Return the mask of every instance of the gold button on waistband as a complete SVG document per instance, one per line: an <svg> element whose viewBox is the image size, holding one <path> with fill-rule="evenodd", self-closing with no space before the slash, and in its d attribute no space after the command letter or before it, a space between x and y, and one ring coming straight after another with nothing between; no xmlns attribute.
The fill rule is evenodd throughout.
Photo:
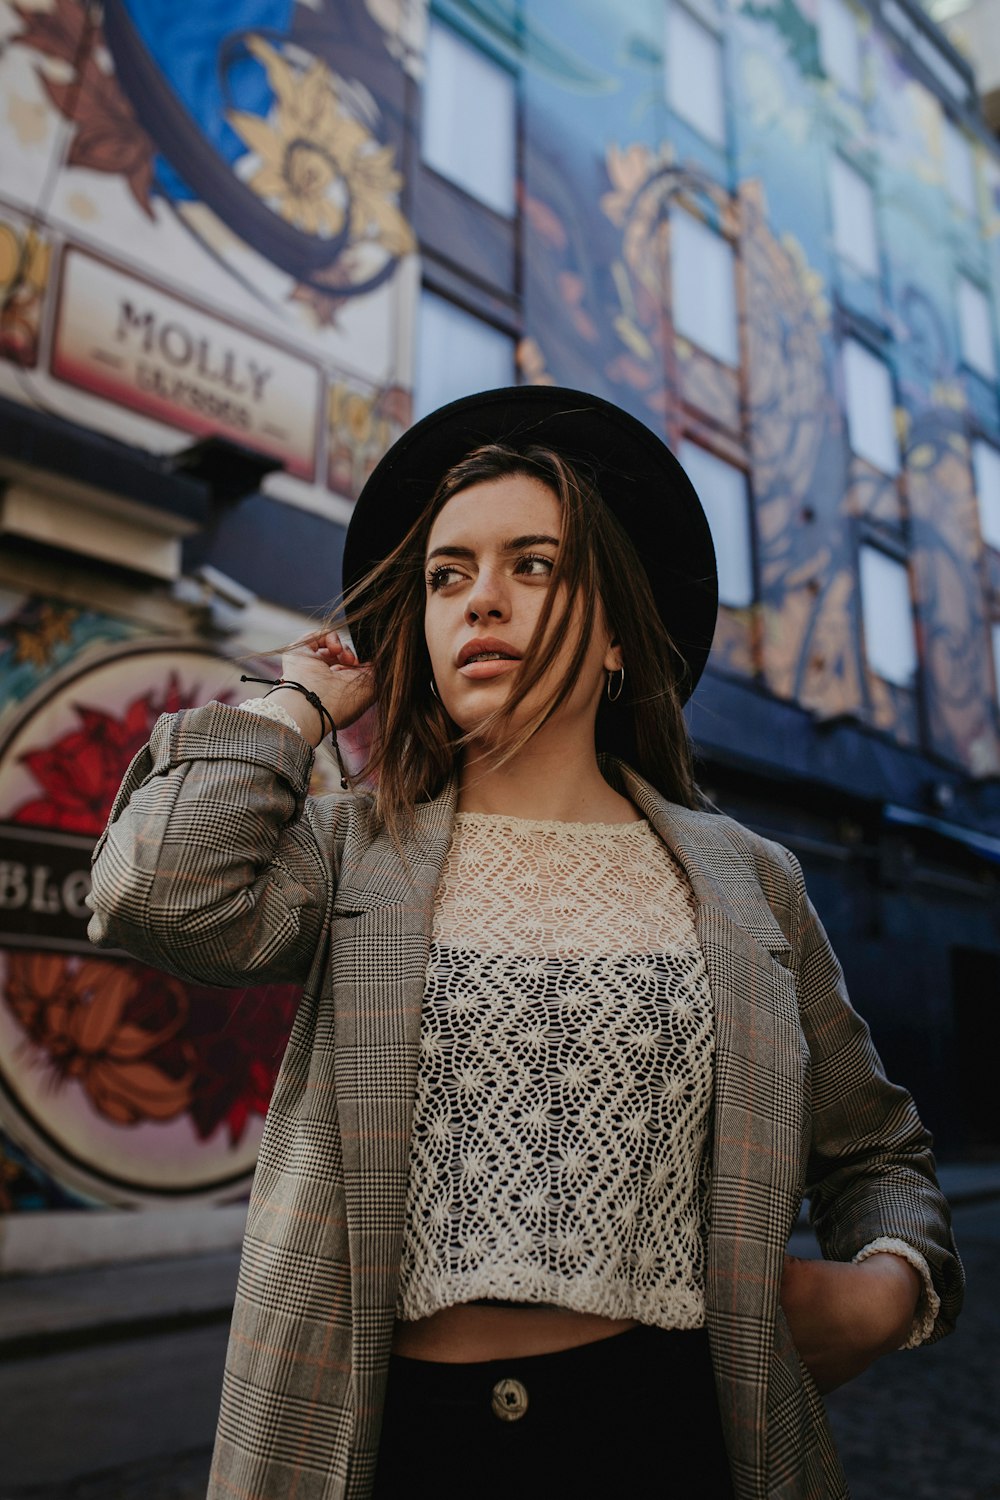
<svg viewBox="0 0 1000 1500"><path fill-rule="evenodd" d="M492 1391L491 1403L494 1414L503 1421L511 1422L519 1420L526 1412L529 1400L526 1388L518 1379L505 1378L496 1383Z"/></svg>

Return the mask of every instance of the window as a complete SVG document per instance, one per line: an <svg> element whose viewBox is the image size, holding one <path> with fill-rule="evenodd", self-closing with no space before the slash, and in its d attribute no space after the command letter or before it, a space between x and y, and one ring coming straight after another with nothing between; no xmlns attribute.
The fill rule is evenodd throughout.
<svg viewBox="0 0 1000 1500"><path fill-rule="evenodd" d="M918 661L907 566L876 546L865 544L861 547L860 566L861 598L866 657L871 670L887 681L899 687L910 688L915 685Z"/></svg>
<svg viewBox="0 0 1000 1500"><path fill-rule="evenodd" d="M698 494L708 519L717 555L720 603L737 608L749 605L754 599L753 561L750 510L746 479L742 471L690 441L681 443L679 458Z"/></svg>
<svg viewBox="0 0 1000 1500"><path fill-rule="evenodd" d="M454 399L480 391L513 384L515 380L514 340L486 322L466 312L432 292L425 290L421 296L419 308L414 409L415 419Z"/></svg>
<svg viewBox="0 0 1000 1500"><path fill-rule="evenodd" d="M958 309L961 356L965 364L989 380L996 379L997 371L994 349L990 303L985 293L976 284L960 276L958 283Z"/></svg>
<svg viewBox="0 0 1000 1500"><path fill-rule="evenodd" d="M429 27L423 95L422 154L426 164L496 212L509 217L514 214L516 107L514 78L447 27L432 21Z"/></svg>
<svg viewBox="0 0 1000 1500"><path fill-rule="evenodd" d="M993 548L1000 549L1000 451L992 445L980 440L975 440L972 445L972 459L981 530L984 542Z"/></svg>
<svg viewBox="0 0 1000 1500"><path fill-rule="evenodd" d="M819 39L821 63L826 74L837 81L849 94L860 97L862 90L862 78L860 40L856 18L846 0L819 0Z"/></svg>
<svg viewBox="0 0 1000 1500"><path fill-rule="evenodd" d="M895 424L894 402L890 372L885 362L855 340L848 338L844 343L843 360L848 438L853 452L887 475L895 475L899 468L899 455Z"/></svg>
<svg viewBox="0 0 1000 1500"><path fill-rule="evenodd" d="M671 270L673 317L676 331L724 363L736 365L740 362L736 306L734 254L728 242L690 214L678 209L671 215Z"/></svg>
<svg viewBox="0 0 1000 1500"><path fill-rule="evenodd" d="M667 12L666 85L668 101L672 109L711 142L724 146L726 138L725 97L721 39L680 4L672 3Z"/></svg>
<svg viewBox="0 0 1000 1500"><path fill-rule="evenodd" d="M944 168L946 189L953 202L973 219L977 214L977 200L975 166L972 148L968 139L949 117L945 116L943 121Z"/></svg>
<svg viewBox="0 0 1000 1500"><path fill-rule="evenodd" d="M867 276L877 277L879 272L879 254L875 215L874 195L868 181L839 155L834 155L831 171L831 195L834 241L838 254Z"/></svg>

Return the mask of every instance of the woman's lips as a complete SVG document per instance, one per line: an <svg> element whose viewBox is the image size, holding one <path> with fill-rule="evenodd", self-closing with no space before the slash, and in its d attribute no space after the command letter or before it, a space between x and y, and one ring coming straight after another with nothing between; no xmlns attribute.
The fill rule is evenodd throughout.
<svg viewBox="0 0 1000 1500"><path fill-rule="evenodd" d="M478 680L488 679L505 673L517 668L521 663L519 659L504 658L470 661L458 669L460 675L467 679Z"/></svg>

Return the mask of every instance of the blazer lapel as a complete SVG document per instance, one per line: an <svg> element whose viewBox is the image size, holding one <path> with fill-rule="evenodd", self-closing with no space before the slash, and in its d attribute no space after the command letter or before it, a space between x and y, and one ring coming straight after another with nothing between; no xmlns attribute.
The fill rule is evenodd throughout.
<svg viewBox="0 0 1000 1500"><path fill-rule="evenodd" d="M353 1335L352 1359L357 1405L357 1442L364 1449L380 1412L379 1384L388 1360L397 1287L422 1006L435 894L451 839L457 788L452 781L435 800L417 807L414 826L401 855L384 832L369 840L364 821L346 842L332 919L331 958L335 1042L334 1074L343 1161L350 1254Z"/></svg>
<svg viewBox="0 0 1000 1500"><path fill-rule="evenodd" d="M619 766L622 787L650 821L686 871L696 900L696 927L713 999L716 1033L711 1185L708 1206L706 1314L724 1419L736 1451L730 1454L750 1493L765 1470L766 1409L769 1364L785 1248L802 1196L803 1082L807 1053L800 1026L790 944L763 896L747 837L726 817L692 811L670 803L627 767Z"/></svg>

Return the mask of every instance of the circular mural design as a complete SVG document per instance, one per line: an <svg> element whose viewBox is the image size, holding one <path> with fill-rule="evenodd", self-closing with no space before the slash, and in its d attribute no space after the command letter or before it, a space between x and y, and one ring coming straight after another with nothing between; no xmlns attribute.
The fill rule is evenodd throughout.
<svg viewBox="0 0 1000 1500"><path fill-rule="evenodd" d="M159 714L216 699L235 702L243 696L235 666L197 646L131 643L61 674L30 700L0 744L0 812L5 853L0 861L0 1124L54 1179L99 1202L136 1204L173 1199L225 1200L242 1194L253 1168L268 1103L299 992L291 985L234 990L189 984L124 955L93 948L86 939L89 858L128 763L145 742Z"/></svg>

